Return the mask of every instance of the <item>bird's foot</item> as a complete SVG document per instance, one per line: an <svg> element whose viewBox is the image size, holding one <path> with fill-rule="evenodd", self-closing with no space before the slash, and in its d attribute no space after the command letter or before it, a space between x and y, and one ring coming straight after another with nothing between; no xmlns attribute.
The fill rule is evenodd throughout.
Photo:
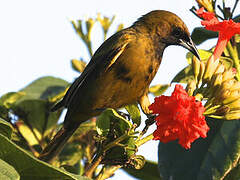
<svg viewBox="0 0 240 180"><path fill-rule="evenodd" d="M142 136L146 133L148 129L155 121L156 115L152 114L148 114L147 117L149 118L145 120L145 126L143 130L144 131L142 131L140 136Z"/></svg>

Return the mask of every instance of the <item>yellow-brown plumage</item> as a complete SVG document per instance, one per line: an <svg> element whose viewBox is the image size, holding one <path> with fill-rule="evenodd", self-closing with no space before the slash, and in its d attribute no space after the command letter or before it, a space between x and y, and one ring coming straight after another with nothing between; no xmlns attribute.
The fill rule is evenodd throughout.
<svg viewBox="0 0 240 180"><path fill-rule="evenodd" d="M40 157L43 160L48 161L54 157L60 150L68 139L78 127L83 122L94 116L99 115L104 108L119 108L132 103L139 102L142 109L145 114L150 114L148 107L150 104L147 96L148 92L149 86L157 71L161 62L164 49L170 45L180 45L188 49L198 57L198 53L190 37L187 27L179 17L172 13L167 11L157 10L149 13L143 16L130 27L123 30L115 34L103 43L95 53L84 71L76 81L71 86L62 101L55 106L54 110L63 107L68 109L64 122L64 127L58 132L56 136L49 145L42 153Z"/></svg>

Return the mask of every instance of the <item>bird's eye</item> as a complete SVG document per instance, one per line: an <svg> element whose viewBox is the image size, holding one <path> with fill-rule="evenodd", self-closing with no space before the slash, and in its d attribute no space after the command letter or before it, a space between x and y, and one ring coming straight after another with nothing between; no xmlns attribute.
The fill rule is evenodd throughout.
<svg viewBox="0 0 240 180"><path fill-rule="evenodd" d="M177 28L175 28L172 33L173 35L173 36L177 37L181 37L182 33L181 29Z"/></svg>

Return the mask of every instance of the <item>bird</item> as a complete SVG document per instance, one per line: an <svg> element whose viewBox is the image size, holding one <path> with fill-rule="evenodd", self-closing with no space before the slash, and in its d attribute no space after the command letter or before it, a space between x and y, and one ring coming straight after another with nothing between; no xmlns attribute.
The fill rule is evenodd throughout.
<svg viewBox="0 0 240 180"><path fill-rule="evenodd" d="M157 72L161 63L164 50L171 45L176 45L181 46L187 49L200 60L200 57L197 49L191 38L190 34L186 25L176 14L165 10L154 10L142 16L129 27L117 32L106 40L103 43L96 51L82 73L72 84L61 101L56 104L52 109L54 111L65 107L67 110L62 128L56 134L47 146L40 154L39 159L50 163L61 151L67 141L81 124L91 118L99 115L104 109L109 108L117 109L129 104L138 103L145 115L151 115L151 111L147 108L150 104L148 96L149 88L150 84ZM175 60L178 60L177 55Z"/></svg>

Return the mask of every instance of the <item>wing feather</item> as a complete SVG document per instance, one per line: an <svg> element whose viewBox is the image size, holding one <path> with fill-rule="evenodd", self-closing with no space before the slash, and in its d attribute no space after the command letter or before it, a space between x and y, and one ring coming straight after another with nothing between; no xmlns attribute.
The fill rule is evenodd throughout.
<svg viewBox="0 0 240 180"><path fill-rule="evenodd" d="M98 69L97 70L100 71L105 72L116 62L119 57L124 51L131 40L130 36L127 35L129 34L122 31L117 33L110 38L102 44L98 50L97 50L88 64L84 70L81 74L73 83L68 90L66 94L63 99L52 108L53 112L54 111L64 106L69 108L69 104L73 101L72 100L76 95L76 94L81 87L83 83L92 72L95 71L97 66L100 64L98 63L102 63L104 68Z"/></svg>

